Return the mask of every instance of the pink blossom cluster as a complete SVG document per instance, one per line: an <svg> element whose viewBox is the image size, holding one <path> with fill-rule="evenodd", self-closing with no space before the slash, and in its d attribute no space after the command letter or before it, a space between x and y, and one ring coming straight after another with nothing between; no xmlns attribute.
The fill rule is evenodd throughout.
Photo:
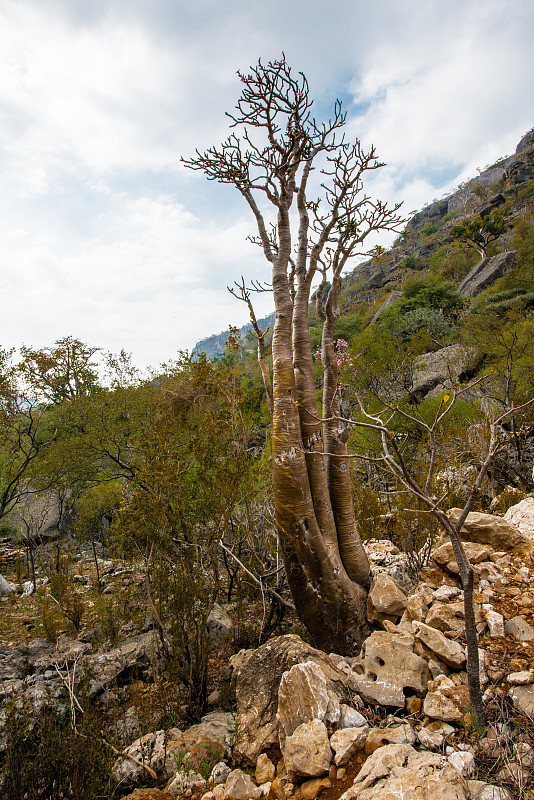
<svg viewBox="0 0 534 800"><path fill-rule="evenodd" d="M246 76L239 70L237 70L236 73L242 82L245 83L252 81L254 76L250 74Z"/></svg>
<svg viewBox="0 0 534 800"><path fill-rule="evenodd" d="M334 341L334 350L338 367L353 367L353 361L348 351L349 346L346 340L342 339L338 339ZM318 347L314 355L315 358L321 358L321 347Z"/></svg>

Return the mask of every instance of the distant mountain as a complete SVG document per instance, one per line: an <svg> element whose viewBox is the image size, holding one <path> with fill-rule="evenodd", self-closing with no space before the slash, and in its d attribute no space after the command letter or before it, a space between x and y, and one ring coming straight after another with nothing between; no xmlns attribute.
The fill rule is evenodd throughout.
<svg viewBox="0 0 534 800"><path fill-rule="evenodd" d="M214 334L199 341L195 346L193 350L193 356L205 353L207 359L210 360L219 355L223 352L226 341L231 333L228 329L218 334ZM258 320L258 324L261 330L265 330L268 327L273 325L275 317L274 312L269 315ZM241 342L245 343L247 335L252 328L250 321L241 327L239 331Z"/></svg>
<svg viewBox="0 0 534 800"><path fill-rule="evenodd" d="M514 257L513 253L516 224L522 223L530 227L534 218L534 128L520 140L513 155L503 157L460 186L448 196L434 201L412 216L405 228L390 248L359 264L344 277L339 299L341 315L335 333L349 342L354 332L375 321L401 297L401 290L406 280L434 275L456 283L462 296L471 298L492 284L507 272L513 272ZM459 258L450 233L452 227L462 221L485 216L498 209L506 215L509 230L500 238L495 251L501 256L490 260L488 276L478 274L487 262L479 262L473 250ZM222 353L229 330L201 339L195 346L193 353L205 353L209 360ZM487 303L505 302L507 307L517 301L534 307L534 292L529 280L527 285L513 288L513 298L497 295ZM239 330L245 349L255 349L255 340L246 334L251 330L250 322ZM263 329L274 324L274 313L258 321ZM315 341L321 337L316 330Z"/></svg>

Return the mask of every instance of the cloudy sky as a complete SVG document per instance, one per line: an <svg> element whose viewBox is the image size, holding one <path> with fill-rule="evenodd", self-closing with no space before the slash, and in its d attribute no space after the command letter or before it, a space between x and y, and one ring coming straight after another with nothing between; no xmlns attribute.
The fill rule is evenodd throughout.
<svg viewBox="0 0 534 800"><path fill-rule="evenodd" d="M130 350L139 366L157 365L206 336L247 320L246 309L228 294L225 287L242 274L258 279L268 275L259 252L245 241L253 224L235 191L183 169L178 159L226 138L225 110L231 110L242 88L235 70L281 56L308 76L318 115L326 115L336 96L344 101L350 133L376 148L386 165L369 189L384 200L403 201L407 213L438 197L498 157L512 152L522 135L534 125L534 59L532 55L533 0L345 0L135 0L0 0L0 290L2 298L0 346L47 345L68 334L111 351ZM261 297L258 313L269 312L269 298Z"/></svg>

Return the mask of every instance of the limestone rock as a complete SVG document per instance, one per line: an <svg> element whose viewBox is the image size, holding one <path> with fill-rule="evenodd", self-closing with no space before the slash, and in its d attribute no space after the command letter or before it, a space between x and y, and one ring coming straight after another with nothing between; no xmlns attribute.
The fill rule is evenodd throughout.
<svg viewBox="0 0 534 800"><path fill-rule="evenodd" d="M149 774L143 765L147 766L161 776L162 771L167 767L169 773L163 777L169 777L174 773L172 756L165 744L165 732L161 730L146 735L134 741L124 752L126 757L119 757L115 762L112 773L112 779L114 783L123 787L129 787L146 781ZM126 756L131 756L141 763L137 763Z"/></svg>
<svg viewBox="0 0 534 800"><path fill-rule="evenodd" d="M507 677L509 684L514 686L527 685L534 683L534 673L533 669L528 671L525 671L510 673Z"/></svg>
<svg viewBox="0 0 534 800"><path fill-rule="evenodd" d="M84 669L88 671L90 678L88 691L91 699L96 698L132 674L141 679L148 674L157 657L157 649L154 637L154 633L151 631L146 633L132 636L109 651L86 656L83 662Z"/></svg>
<svg viewBox="0 0 534 800"><path fill-rule="evenodd" d="M413 652L414 638L406 633L398 634L376 631L363 643L360 661L364 674L355 676L356 689L365 701L387 706L404 707L406 694L415 694L422 696L425 692L430 675L426 661Z"/></svg>
<svg viewBox="0 0 534 800"><path fill-rule="evenodd" d="M425 698L423 705L423 711L428 717L448 722L458 722L462 721L469 707L469 691L467 686L463 685L456 686L449 678L442 678L438 688L434 691L430 691Z"/></svg>
<svg viewBox="0 0 534 800"><path fill-rule="evenodd" d="M504 619L502 615L494 610L492 606L488 604L484 604L482 607L482 614L488 624L490 636L493 638L501 638L505 636Z"/></svg>
<svg viewBox="0 0 534 800"><path fill-rule="evenodd" d="M393 579L386 572L379 573L373 578L367 601L367 616L370 622L375 622L380 620L380 615L384 614L390 616L401 616L407 604L407 595Z"/></svg>
<svg viewBox="0 0 534 800"><path fill-rule="evenodd" d="M365 751L367 755L382 747L392 744L414 744L416 740L416 736L414 731L408 723L398 725L389 727L372 729L367 737L365 745Z"/></svg>
<svg viewBox="0 0 534 800"><path fill-rule="evenodd" d="M226 749L223 743L217 740L202 734L190 750L189 757L193 770L199 772L203 772L203 767L207 767L211 770L214 763L220 761L226 753Z"/></svg>
<svg viewBox="0 0 534 800"><path fill-rule="evenodd" d="M193 771L186 773L178 772L168 786L167 791L171 797L180 797L189 792L189 793L206 783L204 778L199 774Z"/></svg>
<svg viewBox="0 0 534 800"><path fill-rule="evenodd" d="M226 641L232 637L235 629L235 627L230 617L219 604L215 603L209 613L206 625L211 645L216 648L221 646Z"/></svg>
<svg viewBox="0 0 534 800"><path fill-rule="evenodd" d="M284 748L284 761L290 779L318 777L328 774L332 757L326 726L319 720L315 719L310 722L300 725L291 736L287 737Z"/></svg>
<svg viewBox="0 0 534 800"><path fill-rule="evenodd" d="M496 786L477 780L468 780L467 783L471 800L511 800L511 796L507 790L501 787Z"/></svg>
<svg viewBox="0 0 534 800"><path fill-rule="evenodd" d="M330 744L335 753L334 762L336 766L344 766L357 751L363 749L369 732L369 726L365 725L360 727L342 729L335 732L330 739Z"/></svg>
<svg viewBox="0 0 534 800"><path fill-rule="evenodd" d="M327 778L313 778L304 782L300 787L300 795L301 800L315 800L324 789L331 788L331 781Z"/></svg>
<svg viewBox="0 0 534 800"><path fill-rule="evenodd" d="M522 686L515 686L511 688L509 694L511 697L516 708L531 718L534 718L534 684Z"/></svg>
<svg viewBox="0 0 534 800"><path fill-rule="evenodd" d="M416 751L409 745L389 745L376 751L369 757L356 777L353 785L341 796L340 800L397 800L401 798L408 800L467 800L466 784L460 775L451 765L444 763L442 757L436 754Z"/></svg>
<svg viewBox="0 0 534 800"><path fill-rule="evenodd" d="M430 626L444 633L451 631L457 632L465 630L465 617L463 601L453 601L455 602L445 603L435 602L430 609L425 621L426 625ZM485 621L477 604L475 602L475 617L477 625Z"/></svg>
<svg viewBox="0 0 534 800"><path fill-rule="evenodd" d="M425 353L415 358L412 393L421 397L433 392L442 390L451 387L451 379L456 382L462 373L472 365L474 358L474 351L459 344L453 344L433 352Z"/></svg>
<svg viewBox="0 0 534 800"><path fill-rule="evenodd" d="M283 784L280 777L276 777L272 782L268 794L268 800L286 800L286 796Z"/></svg>
<svg viewBox="0 0 534 800"><path fill-rule="evenodd" d="M228 663L233 672L233 676L236 677L241 670L246 664L254 651L250 649L241 649L239 652L230 656Z"/></svg>
<svg viewBox="0 0 534 800"><path fill-rule="evenodd" d="M454 668L461 668L466 664L466 659L464 649L455 641L447 638L435 628L421 622L422 623L414 623L415 636L442 661Z"/></svg>
<svg viewBox="0 0 534 800"><path fill-rule="evenodd" d="M431 554L432 559L439 566L456 575L460 574L451 542L447 542L434 549ZM490 546L473 542L464 542L464 549L467 557L471 564L477 564L486 561L488 561L493 550Z"/></svg>
<svg viewBox="0 0 534 800"><path fill-rule="evenodd" d="M0 596L3 596L12 593L16 592L16 588L15 585L9 582L0 574Z"/></svg>
<svg viewBox="0 0 534 800"><path fill-rule="evenodd" d="M342 702L340 706L340 717L338 725L340 729L361 727L367 724L366 718L355 709Z"/></svg>
<svg viewBox="0 0 534 800"><path fill-rule="evenodd" d="M520 530L517 526L500 517L479 512L470 512L461 531L461 538L472 542L490 545L494 550L510 552L525 555L531 554L534 550L534 542L530 541ZM454 508L448 511L448 515L451 522L455 525L462 510Z"/></svg>
<svg viewBox="0 0 534 800"><path fill-rule="evenodd" d="M230 747L234 739L235 723L235 716L230 712L213 711L201 717L201 722L189 728L183 732L183 737L184 745L189 751L203 736L220 743L224 746L227 755L230 755Z"/></svg>
<svg viewBox="0 0 534 800"><path fill-rule="evenodd" d="M236 730L236 743L234 754L237 763L255 766L259 754L279 745L277 712L278 708L278 690L283 674L297 664L311 661L319 666L331 690L340 697L345 697L351 679L335 666L327 655L305 643L296 635L286 635L272 639L252 653L238 674L236 680L237 719Z"/></svg>
<svg viewBox="0 0 534 800"><path fill-rule="evenodd" d="M337 722L340 717L340 705L338 697L327 685L326 677L320 667L311 660L303 663L294 665L290 670L284 673L279 686L277 716L279 724L279 731L280 743L282 748L286 737L292 734L300 724L317 719L330 722Z"/></svg>
<svg viewBox="0 0 534 800"><path fill-rule="evenodd" d="M211 772L210 779L213 785L217 786L226 782L227 778L231 771L230 767L223 761L216 763Z"/></svg>
<svg viewBox="0 0 534 800"><path fill-rule="evenodd" d="M516 616L505 623L504 628L505 632L510 634L518 641L525 642L534 640L534 630L521 616Z"/></svg>
<svg viewBox="0 0 534 800"><path fill-rule="evenodd" d="M455 729L446 723L441 721L436 721L430 723L422 728L417 733L417 738L423 747L429 749L438 749L442 747L446 737L454 733Z"/></svg>
<svg viewBox="0 0 534 800"><path fill-rule="evenodd" d="M460 294L465 297L473 297L498 278L502 277L514 267L516 262L516 251L511 250L502 252L494 256L485 258L475 265L461 283L459 287Z"/></svg>
<svg viewBox="0 0 534 800"><path fill-rule="evenodd" d="M250 777L239 769L235 769L230 773L225 783L224 800L259 800L262 794L260 789L255 785Z"/></svg>
<svg viewBox="0 0 534 800"><path fill-rule="evenodd" d="M265 753L259 755L256 765L255 776L257 784L260 785L274 780L276 775L276 770L273 763Z"/></svg>
<svg viewBox="0 0 534 800"><path fill-rule="evenodd" d="M475 772L475 758L472 752L466 751L456 751L448 757L448 762L464 777L471 775Z"/></svg>
<svg viewBox="0 0 534 800"><path fill-rule="evenodd" d="M534 497L527 497L509 508L504 515L504 519L508 522L516 526L525 537L534 542Z"/></svg>

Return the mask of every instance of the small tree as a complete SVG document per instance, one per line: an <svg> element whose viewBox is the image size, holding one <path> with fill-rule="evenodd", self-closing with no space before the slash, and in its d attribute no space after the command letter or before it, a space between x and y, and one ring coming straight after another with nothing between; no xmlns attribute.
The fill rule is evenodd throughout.
<svg viewBox="0 0 534 800"><path fill-rule="evenodd" d="M356 397L361 417L349 421L353 426L378 434L381 452L373 456L361 454L357 456L372 463L378 471L393 479L400 488L418 501L419 506L435 517L450 539L459 570L464 596L465 627L467 644L467 667L470 707L478 722L482 724L484 720L484 710L480 685L478 645L474 604L474 573L461 541L461 531L465 521L481 491L485 478L501 447L502 423L526 406L534 403L534 398L517 408L509 407L492 415L493 405L486 403L486 423L488 438L466 501L457 520L452 521L444 510L449 490L441 491L437 479L438 454L440 445L440 432L446 419L451 413L459 397L477 385L473 383L461 388L453 389L442 398L432 419L427 422L415 412L410 413L397 404L381 401L379 410L371 414L357 393ZM419 475L410 463L405 451L406 436L398 427L399 421L415 428L426 454L425 467ZM415 513L426 513L418 508Z"/></svg>
<svg viewBox="0 0 534 800"><path fill-rule="evenodd" d="M507 229L506 221L502 212L497 209L483 217L478 216L472 219L453 226L450 231L452 238L468 247L478 251L482 259L486 258L488 245L492 242L497 240Z"/></svg>
<svg viewBox="0 0 534 800"><path fill-rule="evenodd" d="M363 176L381 167L373 148L366 151L358 139L349 144L341 132L347 120L337 100L330 120L321 124L314 119L308 84L303 73L293 74L284 57L264 65L260 60L247 76L237 71L244 88L234 113L229 115L233 131L221 147L213 147L184 162L190 168L203 171L209 179L234 186L248 205L257 224L257 242L271 266L275 317L272 348L273 367L272 456L276 522L290 588L299 615L318 646L342 653L353 653L366 634L366 599L370 578L369 564L360 540L353 511L347 455L348 428L341 420L337 362L334 347L334 327L340 313L338 303L342 272L372 232L385 229L397 231L403 221L396 213L399 209L371 199L363 191ZM316 307L323 324L321 357L324 375L323 392L324 425L319 420L308 319L312 285L320 278ZM332 284L323 304L323 291L328 278Z"/></svg>

